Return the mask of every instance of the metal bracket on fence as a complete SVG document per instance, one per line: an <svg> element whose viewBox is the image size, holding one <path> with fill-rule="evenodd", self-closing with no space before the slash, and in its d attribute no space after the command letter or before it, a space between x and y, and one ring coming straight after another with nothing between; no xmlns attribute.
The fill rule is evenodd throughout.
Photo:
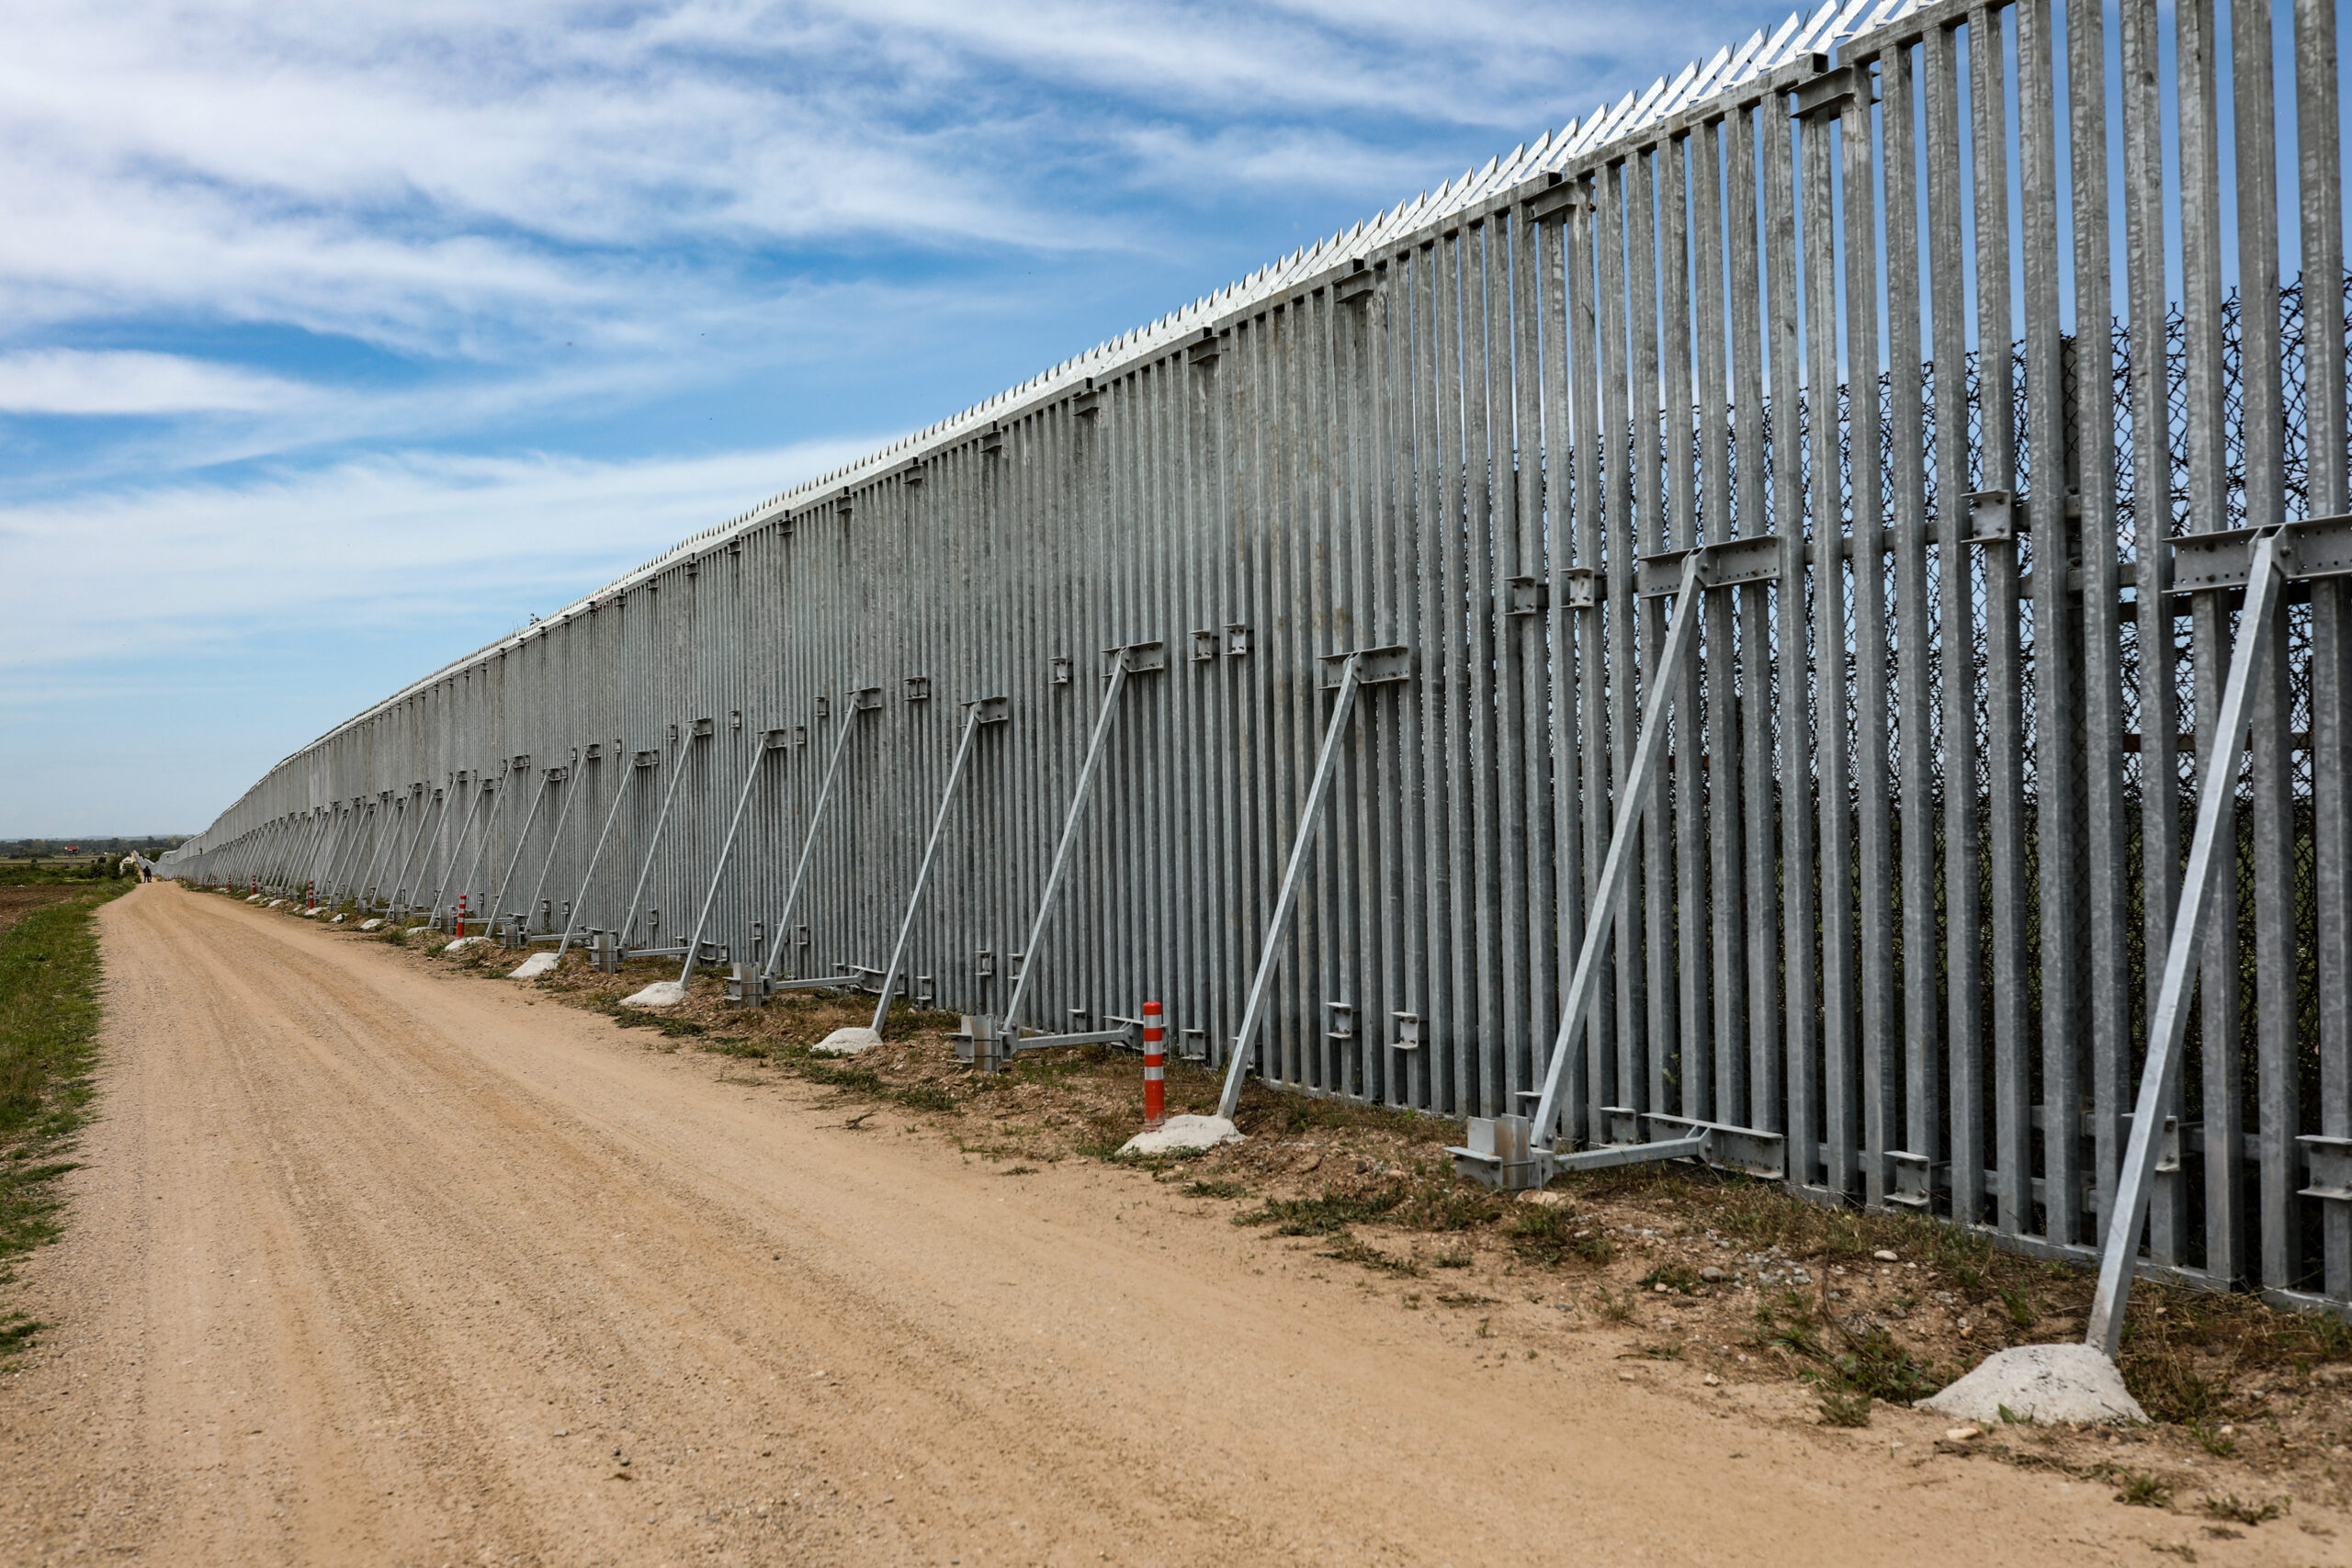
<svg viewBox="0 0 2352 1568"><path fill-rule="evenodd" d="M1316 770L1306 796L1289 860L1267 929L1223 1086L1217 1114L1229 1122L1237 1109L1243 1078L1254 1058L1259 1037L1271 1004L1272 983L1288 924L1319 828L1323 805L1337 773L1341 745L1362 685L1400 682L1412 673L1410 649L1397 644L1323 657L1321 687L1339 693L1327 724Z"/></svg>
<svg viewBox="0 0 2352 1568"><path fill-rule="evenodd" d="M1589 609L1598 607L1605 597L1605 581L1593 569L1585 567L1570 567L1564 571L1566 607L1572 609Z"/></svg>
<svg viewBox="0 0 2352 1568"><path fill-rule="evenodd" d="M1705 590L1746 583L1779 581L1783 571L1786 541L1779 535L1760 535L1727 539L1684 549L1654 553L1640 558L1637 566L1637 595L1645 598L1670 596L1682 591L1685 565L1695 561L1699 569L1698 587Z"/></svg>
<svg viewBox="0 0 2352 1568"><path fill-rule="evenodd" d="M1566 1153L1543 1147L1534 1136L1535 1120L1516 1115L1470 1119L1466 1146L1450 1147L1457 1173L1503 1192L1540 1189L1557 1174L1686 1158L1771 1179L1782 1179L1786 1167L1783 1135L1749 1128L1613 1107L1602 1109L1613 1141L1597 1148Z"/></svg>
<svg viewBox="0 0 2352 1568"><path fill-rule="evenodd" d="M908 901L889 961L881 976L876 1007L870 1027L878 1034L885 1024L893 991L911 937L912 928L935 860L952 806L959 788L977 732L983 726L1005 722L1009 717L1009 699L1002 696L977 698L966 703L967 716L940 803Z"/></svg>
<svg viewBox="0 0 2352 1568"><path fill-rule="evenodd" d="M1512 616L1526 616L1539 614L1548 608L1549 595L1548 585L1543 578L1532 576L1515 576L1507 580L1508 595L1505 615Z"/></svg>
<svg viewBox="0 0 2352 1568"><path fill-rule="evenodd" d="M1536 1147L1531 1140L1532 1121L1524 1116L1506 1115L1490 1118L1475 1117L1468 1120L1466 1145L1447 1147L1446 1152L1453 1157L1456 1171L1499 1191L1541 1190L1555 1173L1551 1153Z"/></svg>
<svg viewBox="0 0 2352 1568"><path fill-rule="evenodd" d="M1526 201L1524 209L1527 220L1538 223L1564 218L1584 206L1580 183L1565 181L1555 171L1551 177L1555 183Z"/></svg>
<svg viewBox="0 0 2352 1568"><path fill-rule="evenodd" d="M2300 1195L2335 1201L2352 1202L2352 1138L2306 1134L2296 1139L2304 1149L2310 1185L2301 1190Z"/></svg>
<svg viewBox="0 0 2352 1568"><path fill-rule="evenodd" d="M1893 1190L1887 1194L1887 1202L1925 1213L1931 1208L1934 1197L1936 1163L1929 1155L1905 1151L1890 1151L1887 1156L1894 1177Z"/></svg>
<svg viewBox="0 0 2352 1568"><path fill-rule="evenodd" d="M962 1014L960 1029L947 1037L956 1043L957 1055L981 1072L991 1073L1001 1069L1008 1058L997 1021L987 1015Z"/></svg>
<svg viewBox="0 0 2352 1568"><path fill-rule="evenodd" d="M2199 955L2218 894L2220 841L2235 831L2237 771L2287 572L2281 563L2283 527L2253 530L2245 571L2245 594L2197 801L2195 826L2154 1005L2150 1009L2149 1044L2135 1102L2086 1332L2086 1342L2113 1359L2118 1350L2153 1183L2164 1145L2159 1132L2177 1081Z"/></svg>
<svg viewBox="0 0 2352 1568"><path fill-rule="evenodd" d="M1605 1108L1615 1142L1636 1148L1665 1150L1670 1144L1698 1140L1702 1145L1694 1156L1710 1165L1769 1179L1783 1179L1787 1167L1784 1134L1752 1128L1652 1112L1637 1112L1629 1109ZM1559 1169L1577 1169L1582 1153L1555 1156ZM1652 1158L1685 1157L1661 1152ZM1645 1132L1647 1142L1639 1141Z"/></svg>
<svg viewBox="0 0 2352 1568"><path fill-rule="evenodd" d="M2012 544L2027 530L2025 500L2007 490L1968 492L1962 498L1968 515L1968 529L1965 542L1972 545Z"/></svg>
<svg viewBox="0 0 2352 1568"><path fill-rule="evenodd" d="M1139 1043L1142 1021L1106 1015L1117 1028L1048 1034L1024 1034L981 1015L966 1015L966 1032L950 1037L958 1041L958 1055L972 1060L977 1069L1001 1070L1017 1052L1092 1044L1115 1044L1134 1048ZM993 1044L992 1059L984 1068L973 1043L972 1028L979 1023L988 1026Z"/></svg>
<svg viewBox="0 0 2352 1568"><path fill-rule="evenodd" d="M1828 69L1796 85L1791 118L1804 119L1832 111L1840 111L1850 101L1860 98L1865 107L1876 102L1868 62L1859 62Z"/></svg>
<svg viewBox="0 0 2352 1568"><path fill-rule="evenodd" d="M2256 527L2183 536L2171 541L2173 554L2172 593L2179 594L2244 586L2249 580L2254 543L2265 531ZM2276 565L2285 578L2299 581L2352 575L2352 516L2329 516L2289 522L2276 529Z"/></svg>
<svg viewBox="0 0 2352 1568"><path fill-rule="evenodd" d="M1106 750L1119 714L1126 681L1132 675L1165 672L1168 662L1166 643L1153 640L1104 649L1111 665L1098 716L1065 816L1065 820L1023 952L1033 958L1043 943ZM1005 1031L1019 1035L1021 1006L1039 964L1023 962L1002 1016Z"/></svg>
<svg viewBox="0 0 2352 1568"><path fill-rule="evenodd" d="M1329 691L1343 690L1351 660L1354 666L1354 682L1357 686L1398 682L1408 679L1413 671L1409 649L1399 644L1320 657L1319 689Z"/></svg>
<svg viewBox="0 0 2352 1568"><path fill-rule="evenodd" d="M773 992L773 987L755 964L734 964L726 983L725 998L728 1004L739 1008L758 1008L763 1006Z"/></svg>

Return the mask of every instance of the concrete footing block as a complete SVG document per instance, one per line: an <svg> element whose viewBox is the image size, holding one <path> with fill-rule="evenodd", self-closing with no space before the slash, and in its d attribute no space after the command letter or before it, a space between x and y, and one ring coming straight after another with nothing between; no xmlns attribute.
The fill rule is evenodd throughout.
<svg viewBox="0 0 2352 1568"><path fill-rule="evenodd" d="M2126 1390L2117 1368L2103 1353L2085 1344L2047 1344L2015 1347L1992 1355L1972 1371L1933 1396L1917 1402L1919 1407L1973 1422L1997 1424L2007 1417L2052 1423L2146 1422L2145 1413Z"/></svg>
<svg viewBox="0 0 2352 1568"><path fill-rule="evenodd" d="M835 1056L854 1055L882 1043L881 1035L870 1027L855 1026L836 1030L812 1047L812 1054Z"/></svg>
<svg viewBox="0 0 2352 1568"><path fill-rule="evenodd" d="M357 929L363 931L373 931L381 928L386 923L381 917L372 917L359 923Z"/></svg>
<svg viewBox="0 0 2352 1568"><path fill-rule="evenodd" d="M1244 1139L1231 1121L1216 1116L1182 1115L1170 1118L1160 1127L1138 1134L1120 1148L1120 1154L1152 1155L1182 1152L1197 1152Z"/></svg>
<svg viewBox="0 0 2352 1568"><path fill-rule="evenodd" d="M678 1005L686 998L686 987L678 981L658 981L622 999L619 1005L641 1009L659 1009Z"/></svg>
<svg viewBox="0 0 2352 1568"><path fill-rule="evenodd" d="M469 936L458 939L448 943L440 950L445 953L459 952L467 948L486 942L488 938L481 936Z"/></svg>
<svg viewBox="0 0 2352 1568"><path fill-rule="evenodd" d="M557 964L557 954L552 952L541 952L530 955L507 976L512 979L526 980L537 978L553 970Z"/></svg>

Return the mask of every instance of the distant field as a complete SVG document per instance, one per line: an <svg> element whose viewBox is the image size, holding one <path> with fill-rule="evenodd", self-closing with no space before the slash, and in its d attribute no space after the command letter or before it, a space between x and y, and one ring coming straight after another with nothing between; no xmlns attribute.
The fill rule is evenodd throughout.
<svg viewBox="0 0 2352 1568"><path fill-rule="evenodd" d="M7 886L5 878L0 878L0 933L36 909L72 897L90 886L85 880L62 881L52 885L20 886Z"/></svg>
<svg viewBox="0 0 2352 1568"><path fill-rule="evenodd" d="M120 854L31 861L22 859L0 860L0 893L18 886L87 886L92 882L110 880L121 862Z"/></svg>

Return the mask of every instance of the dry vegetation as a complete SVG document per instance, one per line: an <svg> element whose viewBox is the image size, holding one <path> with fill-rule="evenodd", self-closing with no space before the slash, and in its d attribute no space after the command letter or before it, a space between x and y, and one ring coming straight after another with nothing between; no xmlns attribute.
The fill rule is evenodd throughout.
<svg viewBox="0 0 2352 1568"><path fill-rule="evenodd" d="M1097 1045L1023 1055L1003 1075L975 1076L954 1057L950 1015L894 1010L887 1044L846 1060L819 1057L808 1047L870 1017L871 998L793 992L761 1010L737 1010L713 978L698 980L686 1004L657 1013L620 1008L618 998L675 969L650 962L596 975L577 954L536 985L540 992L643 1030L650 1048L728 1058L723 1069L758 1081L793 1077L838 1091L849 1123L926 1131L1015 1179L1070 1159L1115 1160L1298 1255L1298 1264L1335 1280L1393 1296L1401 1310L1456 1314L1501 1367L1512 1356L1563 1352L1571 1338L1696 1397L1831 1427L1867 1427L1881 1404L1932 1393L1998 1348L2079 1337L2092 1284L2086 1273L1997 1251L1983 1237L1905 1215L1829 1208L1792 1198L1776 1186L1680 1163L1557 1179L1544 1193L1506 1200L1453 1175L1442 1147L1462 1135L1458 1122L1267 1089L1253 1079L1236 1121L1248 1141L1193 1157L1120 1159L1140 1116L1140 1066L1133 1055ZM2049 1469L2113 1484L2118 1500L2211 1516L2210 1531L2240 1529L2290 1514L2292 1496L2344 1504L2352 1495L2352 1328L2243 1298L2143 1285L2133 1292L2122 1367L2154 1425L2127 1431L2017 1425L1946 1438L1936 1454ZM427 959L438 937L401 944L420 956L454 973L502 978L524 955L486 946ZM1211 1112L1219 1083L1196 1065L1168 1069L1170 1113Z"/></svg>

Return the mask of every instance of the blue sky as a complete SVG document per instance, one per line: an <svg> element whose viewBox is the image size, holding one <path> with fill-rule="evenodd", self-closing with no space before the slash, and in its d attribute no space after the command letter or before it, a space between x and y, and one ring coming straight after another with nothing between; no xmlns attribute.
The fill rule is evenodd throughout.
<svg viewBox="0 0 2352 1568"><path fill-rule="evenodd" d="M987 395L1566 121L1786 14L1753 5L1125 5L1110 0L989 9L922 0L858 4L283 6L88 0L70 7L0 6L0 836L195 830L276 760L389 691L770 493Z"/></svg>
<svg viewBox="0 0 2352 1568"><path fill-rule="evenodd" d="M823 3L276 5L90 0L0 13L0 836L196 830L274 761L372 700L770 493L969 403L1569 119L1786 14L1760 6L1057 3L996 9L932 0Z"/></svg>

